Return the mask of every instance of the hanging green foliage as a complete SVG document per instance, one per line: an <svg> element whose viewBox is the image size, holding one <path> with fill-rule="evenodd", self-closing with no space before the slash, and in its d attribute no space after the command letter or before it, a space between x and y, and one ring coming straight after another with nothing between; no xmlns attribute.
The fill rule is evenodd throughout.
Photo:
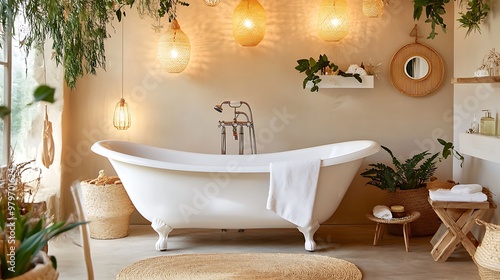
<svg viewBox="0 0 500 280"><path fill-rule="evenodd" d="M12 23L18 18L24 18L26 27L20 39L21 45L27 53L34 48L41 48L48 38L52 41L53 58L57 65L63 65L65 81L70 88L75 88L77 79L86 73L96 74L98 68L105 69L106 63L104 40L110 37L108 30L110 23L116 18L119 22L125 14L123 7L127 6L132 7L137 1L140 7L146 7L150 11L156 11L158 18L168 15L169 20L176 18L176 5L189 6L187 2L176 0L5 0L0 2L0 23L4 28L2 33L7 30L14 34L19 34Z"/></svg>

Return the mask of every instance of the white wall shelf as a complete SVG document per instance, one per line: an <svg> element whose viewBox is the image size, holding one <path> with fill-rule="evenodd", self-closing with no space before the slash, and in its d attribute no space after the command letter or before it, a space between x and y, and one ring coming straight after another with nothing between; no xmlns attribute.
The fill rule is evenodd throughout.
<svg viewBox="0 0 500 280"><path fill-rule="evenodd" d="M453 78L451 81L452 84L458 84L477 83L499 83L500 81L500 76L486 76L484 77L471 77L457 78Z"/></svg>
<svg viewBox="0 0 500 280"><path fill-rule="evenodd" d="M500 163L500 137L494 136L488 136L477 134L459 133L459 151L464 154L472 156L478 158L490 161L497 163Z"/></svg>
<svg viewBox="0 0 500 280"><path fill-rule="evenodd" d="M322 80L318 85L319 88L374 88L374 75L361 76L362 81L361 83L353 77L344 77L336 75L318 75ZM312 83L308 82L306 86L308 88L312 88Z"/></svg>

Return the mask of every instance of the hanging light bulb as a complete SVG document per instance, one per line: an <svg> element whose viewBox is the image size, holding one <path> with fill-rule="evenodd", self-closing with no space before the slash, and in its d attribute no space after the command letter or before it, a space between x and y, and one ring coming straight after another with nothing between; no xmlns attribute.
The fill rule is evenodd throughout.
<svg viewBox="0 0 500 280"><path fill-rule="evenodd" d="M129 110L128 105L122 97L119 102L116 105L114 113L113 124L116 128L120 130L124 130L128 129L131 125L131 119Z"/></svg>
<svg viewBox="0 0 500 280"><path fill-rule="evenodd" d="M349 27L348 5L346 0L322 0L319 11L318 20L318 34L320 38L328 42L335 42L339 41L347 35Z"/></svg>
<svg viewBox="0 0 500 280"><path fill-rule="evenodd" d="M242 0L235 9L233 15L233 21L232 25L233 31L233 35L236 41L243 46L257 46L262 40L264 38L266 25L266 13L262 5L256 0Z"/></svg>
<svg viewBox="0 0 500 280"><path fill-rule="evenodd" d="M128 106L123 97L123 86L124 78L123 80L124 70L123 71L124 66L123 59L124 53L123 48L124 50L124 20L122 20L122 32L121 49L122 55L121 60L121 68L122 66L121 73L121 97L120 101L116 104L114 113L113 118L113 126L119 130L127 130L131 125L131 121L130 112Z"/></svg>
<svg viewBox="0 0 500 280"><path fill-rule="evenodd" d="M364 0L362 6L363 12L365 16L372 18L376 18L382 13L384 8L384 4L383 0Z"/></svg>
<svg viewBox="0 0 500 280"><path fill-rule="evenodd" d="M166 30L166 32L162 34L159 40L157 52L157 57L162 67L169 73L180 73L186 68L190 60L191 48L189 39L185 33L181 30L176 18L171 23L170 28Z"/></svg>
<svg viewBox="0 0 500 280"><path fill-rule="evenodd" d="M205 4L208 6L214 6L218 5L221 1L222 0L205 0Z"/></svg>

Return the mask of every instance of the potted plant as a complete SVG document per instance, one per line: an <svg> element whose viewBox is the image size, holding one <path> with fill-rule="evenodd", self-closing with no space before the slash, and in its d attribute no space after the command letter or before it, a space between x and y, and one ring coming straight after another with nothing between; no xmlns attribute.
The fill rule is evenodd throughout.
<svg viewBox="0 0 500 280"><path fill-rule="evenodd" d="M374 186L384 190L389 190L386 201L387 205L403 205L405 209L418 211L422 214L419 219L412 223L412 234L415 236L425 236L434 234L439 227L441 222L427 201L428 191L426 187L429 181L434 174L437 168L436 163L442 159L439 157L440 153L432 154L426 151L417 154L403 161L395 157L393 153L388 147L381 146L390 156L394 167L381 163L369 164L370 168L361 173L361 176L371 179L365 184ZM456 151L452 143L438 138L438 142L444 146L441 154L444 159L452 154L463 162L463 156ZM397 234L401 233L401 228L395 227L388 227L390 233Z"/></svg>
<svg viewBox="0 0 500 280"><path fill-rule="evenodd" d="M320 55L317 61L311 57L308 59L301 59L297 61L298 65L294 68L301 73L305 73L306 77L303 81L303 88L305 89L308 82L312 82L311 92L319 91L318 85L321 81L321 77L317 74L318 72L322 75L328 73L345 77L354 77L360 84L362 81L360 74L354 73L347 73L339 69L337 65L332 62L330 62L326 54L322 54L324 55Z"/></svg>
<svg viewBox="0 0 500 280"><path fill-rule="evenodd" d="M49 222L46 211L41 207L35 207L33 200L40 177L40 173L35 174L35 179L28 181L23 181L23 173L39 169L30 165L33 161L18 164L10 163L6 173L0 177L0 279L57 279L58 275L56 270L57 264L54 256L47 256L46 251L47 244L50 239L73 228L83 223ZM30 182L35 182L35 187L29 185Z"/></svg>

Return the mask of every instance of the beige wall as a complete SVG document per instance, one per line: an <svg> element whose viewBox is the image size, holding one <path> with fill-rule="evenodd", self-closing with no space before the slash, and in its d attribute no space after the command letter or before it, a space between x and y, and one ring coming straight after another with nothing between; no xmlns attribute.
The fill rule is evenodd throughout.
<svg viewBox="0 0 500 280"><path fill-rule="evenodd" d="M453 62L453 27L433 40L421 38L420 42L430 46L442 55L445 65L444 83L433 95L417 98L403 95L392 86L388 73L391 57L400 48L414 40L409 34L415 23L412 18L413 4L407 0L394 0L379 19L364 18L361 11L361 0L349 1L351 13L351 27L349 35L338 44L324 43L317 38L315 31L316 14L320 1L301 0L287 1L261 0L268 17L266 36L258 47L248 48L239 46L231 36L231 14L238 1L228 0L214 8L206 7L202 1L190 1L191 7L178 7L178 20L184 32L190 37L192 45L192 58L188 67L182 74L169 74L158 69L155 57L155 45L159 35L150 28L151 20L139 18L135 11L128 12L125 19L124 60L124 95L132 111L132 127L126 131L118 131L112 127L112 111L120 96L121 68L121 24L115 23L116 31L107 42L107 72L99 71L97 76L87 76L79 80L75 91L67 94L66 128L63 162L63 185L68 186L75 180L95 177L100 169L114 173L108 161L89 150L91 144L98 140L112 138L194 152L219 153L220 135L218 120L230 118L213 111L213 106L224 100L245 100L252 106L260 153L286 150L348 140L371 139L391 148L396 155L406 158L415 152L427 149L437 153L436 138L452 139L452 117L453 88L449 81L452 76ZM380 79L375 81L375 89L321 89L319 93L311 93L301 88L304 76L295 70L296 60L325 53L344 70L352 63L368 62L371 57L375 63L381 62ZM354 180L339 209L329 222L344 224L367 223L364 214L383 201L385 193L371 186L364 186L366 180L358 175ZM275 131L271 137L262 137L262 131L270 127L270 122L278 113L283 111L294 116L282 131ZM451 160L440 163L437 175L441 180L451 178ZM373 162L390 162L387 154L382 152L367 159L360 171ZM430 27L421 21L419 28L426 38ZM453 5L448 5L449 12L445 19L451 27Z"/></svg>
<svg viewBox="0 0 500 280"><path fill-rule="evenodd" d="M481 34L472 32L470 36L465 37L465 29L461 28L456 31L454 40L455 58L454 72L456 77L472 77L475 70L480 66L484 56L488 54L491 49L495 48L499 52L500 40L500 35L497 29L491 28L500 26L500 5L493 5L486 24L481 25ZM477 114L478 122L483 114L481 110L486 109L490 109L494 117L498 119L500 112L500 88L498 84L456 84L454 88L454 138L459 146L458 134L464 132L469 128L475 114ZM497 205L500 205L500 164L468 156L466 156L464 168L460 168L456 162L454 166L454 176L455 180L465 183L478 183L488 187L495 195L493 197ZM500 209L496 209L492 214L492 222L500 224ZM496 150L500 147L500 138L497 144ZM458 28L458 22L454 24Z"/></svg>

